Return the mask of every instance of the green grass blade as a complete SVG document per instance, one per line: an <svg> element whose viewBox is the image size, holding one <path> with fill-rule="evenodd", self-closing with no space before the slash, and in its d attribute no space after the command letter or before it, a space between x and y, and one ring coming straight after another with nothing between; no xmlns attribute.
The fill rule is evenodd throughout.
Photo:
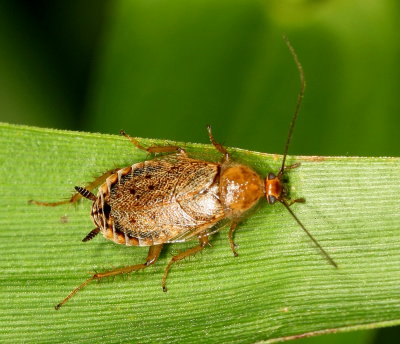
<svg viewBox="0 0 400 344"><path fill-rule="evenodd" d="M98 237L88 243L81 243L82 238L93 228L90 218L90 201L83 200L77 204L53 208L28 205L28 199L54 201L69 198L75 185L83 186L107 169L126 166L145 159L146 155L118 136L52 130L0 124L0 154L1 186L0 211L1 289L0 313L1 323L0 342L155 342L159 343L202 342L252 343L262 341L271 342L308 335L400 324L400 158L316 157L289 157L288 163L301 162L301 167L289 172L292 197L306 197L307 203L293 205L292 209L324 248L339 265L339 269L332 268L280 204L269 206L264 204L238 228L236 235L239 257L233 257L228 244L226 230L218 233L204 252L173 267L168 280L169 293L162 293L161 276L170 255L191 246L194 242L169 246L155 266L128 276L89 285L57 312L53 307L87 277L87 272L126 266L142 262L147 254L146 248L124 247ZM234 157L251 165L263 174L278 171L281 156L232 149ZM217 156L209 145L184 144L193 155ZM164 140L143 140L144 144L166 144Z"/></svg>

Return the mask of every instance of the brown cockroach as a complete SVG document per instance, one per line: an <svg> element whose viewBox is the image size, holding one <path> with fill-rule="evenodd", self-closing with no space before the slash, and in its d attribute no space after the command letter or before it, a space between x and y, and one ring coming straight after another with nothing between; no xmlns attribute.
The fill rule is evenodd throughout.
<svg viewBox="0 0 400 344"><path fill-rule="evenodd" d="M165 153L164 155L120 169L109 170L86 187L75 187L77 193L68 200L53 203L34 201L30 203L46 206L56 206L68 203L76 203L82 196L93 202L91 214L95 227L82 241L90 241L100 232L108 239L118 244L149 247L147 258L144 263L94 274L75 289L54 308L58 309L81 289L94 280L144 269L157 261L164 244L186 241L195 238L199 240L198 245L172 257L165 269L162 279L162 289L167 292L166 283L167 276L173 264L204 249L209 242L209 236L219 230L222 222L230 221L228 236L233 255L237 256L233 235L238 224L245 214L257 204L261 198L266 198L268 204L281 203L334 267L338 266L310 233L291 209L290 205L297 202L304 202L303 198L289 200L283 178L285 171L298 167L300 164L285 165L289 145L304 93L305 83L303 69L294 50L289 41L285 39L300 74L300 90L285 146L281 166L277 174L270 173L264 179L249 166L234 161L225 147L214 139L210 126L208 126L209 139L218 152L222 153L222 159L219 163L190 158L183 148L175 146L157 146L145 148L134 138L122 131L120 132L138 148L152 154ZM97 196L91 192L98 186Z"/></svg>

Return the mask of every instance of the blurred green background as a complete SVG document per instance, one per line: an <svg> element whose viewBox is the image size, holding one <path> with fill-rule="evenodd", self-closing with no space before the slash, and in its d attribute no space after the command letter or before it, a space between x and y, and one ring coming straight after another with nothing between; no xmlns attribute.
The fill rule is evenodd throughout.
<svg viewBox="0 0 400 344"><path fill-rule="evenodd" d="M17 0L0 2L0 121L53 128L92 131L116 134L122 128L134 136L207 143L206 124L212 124L215 136L227 145L271 153L281 153L296 100L299 85L297 69L281 37L284 32L290 39L297 52L305 70L307 85L305 98L290 150L292 154L325 155L400 156L398 136L400 124L400 3L396 0L222 0L50 1ZM376 331L359 332L308 339L301 342L395 343L400 334L398 327Z"/></svg>

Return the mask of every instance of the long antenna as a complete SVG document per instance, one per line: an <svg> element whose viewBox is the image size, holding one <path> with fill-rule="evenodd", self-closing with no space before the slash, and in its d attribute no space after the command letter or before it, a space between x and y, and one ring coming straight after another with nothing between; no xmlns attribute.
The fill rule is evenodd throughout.
<svg viewBox="0 0 400 344"><path fill-rule="evenodd" d="M305 227L302 223L290 208L289 204L283 199L280 199L280 202L285 206L288 211L293 217L299 225L314 243L320 250L329 262L332 265L336 268L338 268L338 266L325 250L322 247L318 242Z"/></svg>
<svg viewBox="0 0 400 344"><path fill-rule="evenodd" d="M289 128L287 139L285 144L284 151L281 167L278 173L277 179L280 180L284 172L286 159L288 150L291 140L294 128L300 109L304 95L306 85L303 68L293 47L287 37L283 34L283 38L292 56L297 67L299 73L300 83L300 90L298 94L297 101L295 109ZM338 269L338 266L335 262L306 228L303 224L290 208L290 206L287 202L284 197L280 196L278 199L285 207L295 220L298 224L303 230L319 249L331 265ZM293 168L296 164L291 167Z"/></svg>
<svg viewBox="0 0 400 344"><path fill-rule="evenodd" d="M294 128L300 109L304 95L306 85L303 68L293 47L287 37L283 34L283 38L292 56L297 67L299 73L300 83L300 90L298 95L297 100L295 111L290 124L287 138L284 149L282 164L280 169L278 175L282 175L284 171L287 154Z"/></svg>

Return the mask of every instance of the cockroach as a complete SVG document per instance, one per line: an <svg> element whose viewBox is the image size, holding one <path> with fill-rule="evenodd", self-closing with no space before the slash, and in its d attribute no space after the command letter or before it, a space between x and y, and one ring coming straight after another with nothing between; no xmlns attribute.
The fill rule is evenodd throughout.
<svg viewBox="0 0 400 344"><path fill-rule="evenodd" d="M83 197L93 201L91 215L95 228L86 235L83 241L89 241L101 232L105 238L118 244L149 247L148 255L144 263L94 274L73 290L54 308L58 309L79 291L94 280L144 269L156 262L164 245L195 239L199 239L199 244L172 257L165 269L162 279L162 289L167 292L166 284L167 276L174 263L203 250L208 245L210 235L222 228L221 223L229 223L228 239L233 255L238 256L233 235L242 217L264 197L270 205L279 201L319 249L331 265L338 267L335 262L311 234L290 208L291 204L305 202L304 198L289 200L283 177L286 171L298 167L298 163L286 167L286 159L296 120L298 116L306 85L302 66L290 42L285 38L286 43L298 69L300 77L300 89L293 117L290 124L280 169L276 174L270 172L264 179L249 166L234 161L226 148L214 139L210 126L207 127L210 141L217 151L223 155L219 162L213 162L191 158L181 146L161 146L143 147L138 140L121 131L124 136L139 149L158 156L146 161L137 163L127 167L108 171L85 187L74 187L77 193L68 200L53 203L36 201L29 202L44 206L56 206L68 203L74 203ZM91 192L98 186L97 196Z"/></svg>

